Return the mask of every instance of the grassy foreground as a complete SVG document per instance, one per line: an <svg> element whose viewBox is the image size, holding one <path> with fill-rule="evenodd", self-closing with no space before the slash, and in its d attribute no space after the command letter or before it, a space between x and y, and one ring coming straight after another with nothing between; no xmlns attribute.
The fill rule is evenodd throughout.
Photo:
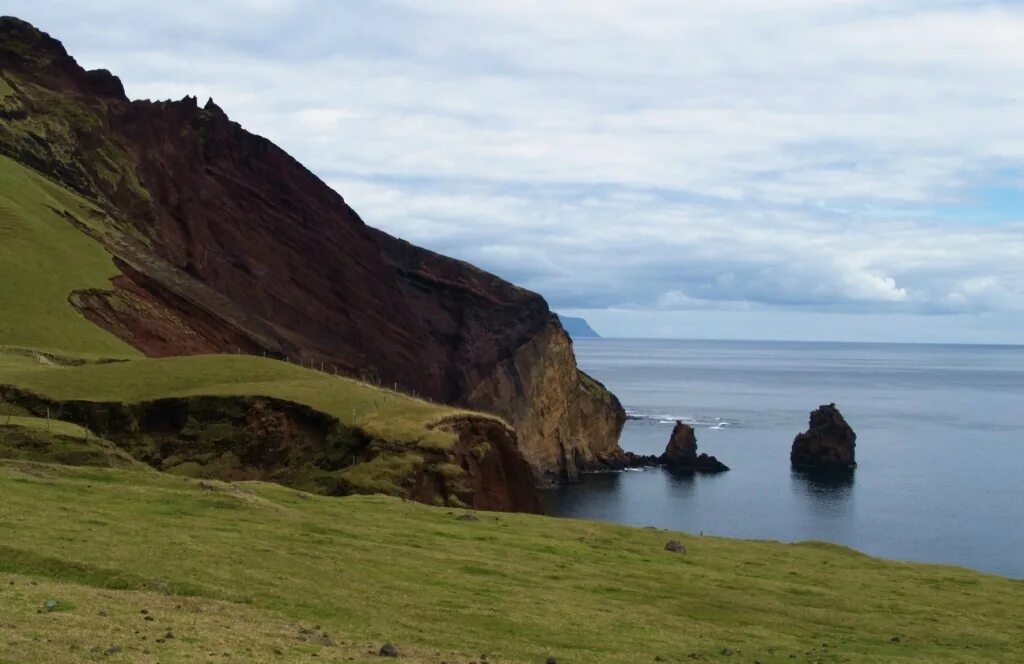
<svg viewBox="0 0 1024 664"><path fill-rule="evenodd" d="M1017 662L1024 657L1024 583L955 568L880 561L834 545L789 545L676 535L654 530L523 515L479 513L479 520L459 520L460 512L382 497L323 498L268 484L203 482L146 471L70 467L0 460L0 662L377 661L381 643L394 643L408 662L544 662L549 655L561 662L611 663L664 661L825 662ZM689 552L683 556L662 550L668 538L681 538Z"/></svg>

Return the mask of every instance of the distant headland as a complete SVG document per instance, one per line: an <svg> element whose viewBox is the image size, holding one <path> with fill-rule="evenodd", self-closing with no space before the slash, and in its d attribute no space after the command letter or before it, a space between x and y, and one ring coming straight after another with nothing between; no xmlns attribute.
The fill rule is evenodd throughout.
<svg viewBox="0 0 1024 664"><path fill-rule="evenodd" d="M563 327L572 339L589 338L601 338L601 335L596 332L585 319L577 317L571 317L557 314L560 321Z"/></svg>

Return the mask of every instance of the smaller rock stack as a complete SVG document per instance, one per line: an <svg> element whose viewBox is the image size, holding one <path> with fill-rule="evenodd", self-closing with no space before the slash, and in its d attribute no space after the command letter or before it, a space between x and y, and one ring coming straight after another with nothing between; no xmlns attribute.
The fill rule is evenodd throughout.
<svg viewBox="0 0 1024 664"><path fill-rule="evenodd" d="M729 468L715 457L702 453L698 455L697 450L697 443L694 429L681 421L677 421L665 451L659 459L662 464L668 468L682 470L691 470L696 472L715 473L729 470Z"/></svg>
<svg viewBox="0 0 1024 664"><path fill-rule="evenodd" d="M809 429L795 437L790 454L792 468L801 469L852 469L856 467L855 454L856 435L834 403L822 406L810 413Z"/></svg>

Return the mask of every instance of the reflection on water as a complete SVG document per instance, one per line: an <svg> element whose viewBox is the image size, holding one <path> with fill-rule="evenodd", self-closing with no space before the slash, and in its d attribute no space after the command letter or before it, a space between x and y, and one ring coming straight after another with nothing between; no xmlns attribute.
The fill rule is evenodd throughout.
<svg viewBox="0 0 1024 664"><path fill-rule="evenodd" d="M802 489L809 497L825 499L843 499L849 497L854 485L855 471L851 469L838 469L834 470L820 469L811 470L801 469L793 469L790 474L793 479L793 485Z"/></svg>
<svg viewBox="0 0 1024 664"><path fill-rule="evenodd" d="M697 479L697 474L692 471L665 468L662 471L666 477L669 485L676 496L680 498L686 498L691 496L696 489Z"/></svg>
<svg viewBox="0 0 1024 664"><path fill-rule="evenodd" d="M853 505L853 492L855 471L851 469L792 469L791 474L791 486L794 494L802 498L807 506L815 516L830 518L843 516L849 512Z"/></svg>

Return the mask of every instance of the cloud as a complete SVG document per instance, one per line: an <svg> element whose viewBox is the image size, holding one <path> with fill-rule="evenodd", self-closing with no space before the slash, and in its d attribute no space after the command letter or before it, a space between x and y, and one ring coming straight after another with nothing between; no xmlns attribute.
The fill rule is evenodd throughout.
<svg viewBox="0 0 1024 664"><path fill-rule="evenodd" d="M484 266L544 294L556 307L573 308L665 311L825 311L873 315L998 314L1022 311L1024 299L1024 211L1012 202L986 203L982 191L996 181L1019 192L1024 158L1024 50L1024 7L1014 3L947 0L782 0L543 2L537 0L341 2L321 0L181 0L174 4L8 0L7 8L57 35L86 66L105 66L121 74L131 95L146 97L214 96L233 118L280 144L337 188L370 224Z"/></svg>

